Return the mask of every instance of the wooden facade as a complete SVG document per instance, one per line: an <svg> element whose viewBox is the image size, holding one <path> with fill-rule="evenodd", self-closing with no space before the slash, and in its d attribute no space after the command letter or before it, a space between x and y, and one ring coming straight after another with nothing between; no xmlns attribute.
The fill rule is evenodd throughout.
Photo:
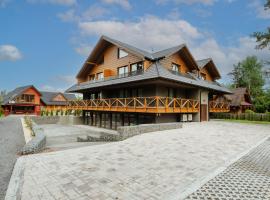
<svg viewBox="0 0 270 200"><path fill-rule="evenodd" d="M152 54L146 52L107 37L102 37L95 47L79 72L77 76L78 86L82 85L82 89L78 92L83 93L83 100L75 101L69 101L67 109L80 110L87 112L91 116L94 112L98 115L99 112L104 113L130 113L153 114L157 117L161 114L166 122L170 115L172 120L176 120L180 119L182 114L192 114L194 119L197 121L209 119L209 112L228 112L228 106L227 102L220 104L208 99L209 90L200 88L200 86L191 86L186 83L182 85L169 80L163 79L163 83L161 84L158 77L149 83L146 81L135 81L131 84L119 81L119 84L109 85L103 86L102 81L113 80L119 80L124 77L133 77L133 71L132 66L137 63L143 64L141 76L151 68L155 68L157 64L163 67L169 73L185 77L199 77L201 73L205 75L205 80L208 85L215 82L220 76L212 60L205 62L204 66L200 68L186 46L184 45ZM125 51L125 56L119 57L119 50ZM204 111L203 115L203 119L200 118L202 106ZM124 91L131 91L129 94ZM99 75L103 72L103 76ZM159 119L155 121L163 121ZM127 73L128 75L122 74Z"/></svg>

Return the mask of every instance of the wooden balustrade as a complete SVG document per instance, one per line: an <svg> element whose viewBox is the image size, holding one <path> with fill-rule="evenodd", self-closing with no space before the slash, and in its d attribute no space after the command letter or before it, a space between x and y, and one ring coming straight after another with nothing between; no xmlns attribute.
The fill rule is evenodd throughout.
<svg viewBox="0 0 270 200"><path fill-rule="evenodd" d="M209 112L215 113L220 112L229 112L230 110L230 104L227 102L221 102L213 101L209 101Z"/></svg>
<svg viewBox="0 0 270 200"><path fill-rule="evenodd" d="M85 110L102 111L125 112L130 112L153 113L195 113L200 111L200 105L198 100L186 99L178 98L162 97L156 96L154 97L143 97L121 98L99 99L82 100L68 101L68 109L78 110L76 109Z"/></svg>

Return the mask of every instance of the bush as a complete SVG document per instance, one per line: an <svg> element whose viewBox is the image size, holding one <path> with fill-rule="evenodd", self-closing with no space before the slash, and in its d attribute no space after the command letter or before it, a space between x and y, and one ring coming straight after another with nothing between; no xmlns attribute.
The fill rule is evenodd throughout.
<svg viewBox="0 0 270 200"><path fill-rule="evenodd" d="M52 110L51 109L50 116L53 116L54 114Z"/></svg>
<svg viewBox="0 0 270 200"><path fill-rule="evenodd" d="M4 110L0 105L0 117L4 115Z"/></svg>
<svg viewBox="0 0 270 200"><path fill-rule="evenodd" d="M24 117L25 123L28 129L29 128L31 132L32 137L33 136L35 136L35 133L33 131L33 124L31 119L29 118L31 117L26 116Z"/></svg>
<svg viewBox="0 0 270 200"><path fill-rule="evenodd" d="M250 114L255 114L255 112L251 110L247 109L246 111L245 109L245 113Z"/></svg>

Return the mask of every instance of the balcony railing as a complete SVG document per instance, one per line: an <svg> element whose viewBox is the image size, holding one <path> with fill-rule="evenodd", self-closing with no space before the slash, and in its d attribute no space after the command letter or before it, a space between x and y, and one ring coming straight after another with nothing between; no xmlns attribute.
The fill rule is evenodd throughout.
<svg viewBox="0 0 270 200"><path fill-rule="evenodd" d="M220 112L229 112L230 110L230 104L227 102L221 102L213 101L209 101L209 112L215 113Z"/></svg>
<svg viewBox="0 0 270 200"><path fill-rule="evenodd" d="M121 98L99 99L69 101L68 105L68 109L72 109L74 110L78 109L83 110L104 111L125 112L130 112L153 113L197 113L200 109L200 105L198 100L188 99L177 98L163 97L156 96L154 97L143 97Z"/></svg>
<svg viewBox="0 0 270 200"><path fill-rule="evenodd" d="M132 76L140 75L144 73L144 71L142 70L135 70L137 71L132 71L127 73L119 74L115 76L110 76L99 79L96 79L85 82L80 83L80 85L82 85L92 83L100 82L110 80L118 79Z"/></svg>

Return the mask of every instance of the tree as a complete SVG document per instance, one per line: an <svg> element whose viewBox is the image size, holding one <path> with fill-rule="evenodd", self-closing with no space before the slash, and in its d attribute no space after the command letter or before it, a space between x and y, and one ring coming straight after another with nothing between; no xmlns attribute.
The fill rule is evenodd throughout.
<svg viewBox="0 0 270 200"><path fill-rule="evenodd" d="M264 32L256 32L251 35L256 38L256 42L258 43L257 48L259 49L263 49L268 47L268 45L270 50L270 27L267 27L267 30ZM270 0L267 0L266 4L264 5L265 9L265 10L270 9Z"/></svg>
<svg viewBox="0 0 270 200"><path fill-rule="evenodd" d="M262 94L263 92L264 81L263 76L262 67L263 69L263 64L258 60L256 56L249 56L244 60L235 65L233 71L228 75L232 76L233 82L234 87L246 87L248 88L250 92L252 97L258 96Z"/></svg>
<svg viewBox="0 0 270 200"><path fill-rule="evenodd" d="M5 94L6 96L6 91L4 90L2 91L0 91L0 107L2 105L4 98Z"/></svg>

